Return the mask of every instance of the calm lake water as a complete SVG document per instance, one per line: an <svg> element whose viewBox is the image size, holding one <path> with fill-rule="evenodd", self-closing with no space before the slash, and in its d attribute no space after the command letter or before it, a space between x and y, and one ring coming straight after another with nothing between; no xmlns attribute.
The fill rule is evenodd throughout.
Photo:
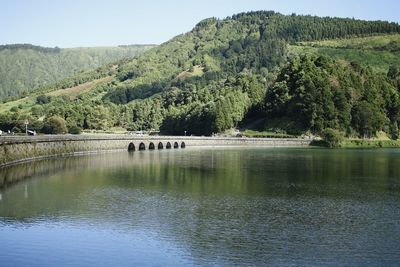
<svg viewBox="0 0 400 267"><path fill-rule="evenodd" d="M400 150L348 150L249 148L214 148L200 149L188 148L184 150L125 152L60 158L28 163L0 170L0 183L29 178L0 189L0 266L33 266L94 265L98 266L145 265L155 266L164 265L284 265L344 265L349 266L400 265Z"/></svg>

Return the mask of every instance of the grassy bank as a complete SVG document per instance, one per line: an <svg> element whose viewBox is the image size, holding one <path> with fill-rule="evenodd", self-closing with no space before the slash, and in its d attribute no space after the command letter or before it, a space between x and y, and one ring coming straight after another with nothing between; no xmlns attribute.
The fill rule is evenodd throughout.
<svg viewBox="0 0 400 267"><path fill-rule="evenodd" d="M400 148L400 140L379 140L359 139L346 139L341 142L341 147L344 148Z"/></svg>
<svg viewBox="0 0 400 267"><path fill-rule="evenodd" d="M385 133L380 133L376 139L351 139L347 138L340 141L340 148L400 148L400 140L392 140L387 137ZM297 136L289 135L284 133L280 133L264 131L245 130L245 131L241 133L243 136L251 138L294 138ZM326 147L326 143L322 140L314 140L311 144L311 146L320 147Z"/></svg>
<svg viewBox="0 0 400 267"><path fill-rule="evenodd" d="M383 140L363 139L346 139L340 142L340 148L400 148L400 140ZM321 140L316 140L311 143L311 146L320 147L326 147L326 143Z"/></svg>
<svg viewBox="0 0 400 267"><path fill-rule="evenodd" d="M295 136L284 133L271 132L263 131L245 130L242 134L243 136L251 138L294 138Z"/></svg>

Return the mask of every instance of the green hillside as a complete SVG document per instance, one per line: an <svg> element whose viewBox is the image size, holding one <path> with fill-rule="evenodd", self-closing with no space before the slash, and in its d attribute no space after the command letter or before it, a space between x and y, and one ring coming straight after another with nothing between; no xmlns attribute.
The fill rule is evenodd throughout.
<svg viewBox="0 0 400 267"><path fill-rule="evenodd" d="M37 86L54 83L62 78L72 75L83 70L94 69L108 63L127 58L131 58L152 47L151 45L139 45L115 47L72 48L65 49L53 48L46 48L27 44L21 45L4 45L0 46L0 100L9 97L18 95L23 92L28 92Z"/></svg>
<svg viewBox="0 0 400 267"><path fill-rule="evenodd" d="M269 11L261 11L238 14L223 20L212 18L201 21L190 32L177 36L169 41L136 57L67 78L53 84L40 87L26 97L0 106L0 128L5 129L13 128L17 131L22 128L21 124L27 116L33 123L31 127L40 131L53 115L65 120L68 127L96 130L124 129L131 130L159 130L165 134L183 134L208 135L233 128L257 123L259 130L272 131L283 135L308 133L319 134L330 127L350 136L372 136L383 130L396 139L400 115L398 59L396 49L400 28L398 24L381 21L365 21L352 19L326 18L307 16L286 16ZM350 58L356 49L390 54L391 58L381 61L362 56ZM323 49L335 49L340 52L325 53Z"/></svg>
<svg viewBox="0 0 400 267"><path fill-rule="evenodd" d="M329 56L335 59L342 59L351 62L357 62L357 63L369 66L378 72L386 73L391 65L395 65L400 66L400 34L393 34L391 35L381 35L362 38L354 38L331 40L308 42L300 42L290 46L291 51L296 54L312 54Z"/></svg>

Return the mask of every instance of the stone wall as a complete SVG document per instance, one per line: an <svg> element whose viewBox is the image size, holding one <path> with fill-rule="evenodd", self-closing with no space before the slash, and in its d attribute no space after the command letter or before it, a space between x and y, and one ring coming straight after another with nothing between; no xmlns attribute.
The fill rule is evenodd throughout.
<svg viewBox="0 0 400 267"><path fill-rule="evenodd" d="M277 147L296 147L307 146L311 143L312 139L279 139L257 138L236 138L202 137L147 136L113 135L57 135L53 136L16 137L12 136L0 137L0 166L11 164L23 161L52 156L114 150L128 150L129 144L137 150L141 147L148 151L151 143L154 144L154 148L158 149L160 142L165 150L169 142L171 145L171 149L174 149L174 143L176 148L200 146L254 146Z"/></svg>

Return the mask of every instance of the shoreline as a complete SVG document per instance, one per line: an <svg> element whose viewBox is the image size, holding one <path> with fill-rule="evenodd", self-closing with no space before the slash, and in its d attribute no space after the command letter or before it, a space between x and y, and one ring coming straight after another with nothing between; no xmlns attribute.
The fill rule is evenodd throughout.
<svg viewBox="0 0 400 267"><path fill-rule="evenodd" d="M111 135L51 135L29 136L4 136L0 137L0 168L21 163L43 159L57 157L106 153L128 150L128 145L132 144L139 150L139 145L144 144L144 150L150 150L150 144L154 144L153 149L158 150L157 144L163 143L166 150L166 143L177 144L182 144L175 147L171 147L172 150L177 149L182 149L183 142L189 148L264 148L294 148L298 147L305 148L326 148L321 140L316 140L309 138L259 138L237 137L212 137L190 136L138 136L113 134ZM400 148L400 140L352 139L344 139L341 143L339 149L368 149L391 148Z"/></svg>
<svg viewBox="0 0 400 267"><path fill-rule="evenodd" d="M364 139L346 139L341 142L341 148L356 148L365 149L372 148L370 149L389 148L400 148L400 140L378 140L370 139L372 140Z"/></svg>
<svg viewBox="0 0 400 267"><path fill-rule="evenodd" d="M396 140L384 139L383 140L379 139L345 139L340 142L339 147L335 147L335 149L369 149L390 148L400 148L400 139ZM325 148L329 148L325 145L323 140L313 140L315 141L311 142L310 146L315 147Z"/></svg>

